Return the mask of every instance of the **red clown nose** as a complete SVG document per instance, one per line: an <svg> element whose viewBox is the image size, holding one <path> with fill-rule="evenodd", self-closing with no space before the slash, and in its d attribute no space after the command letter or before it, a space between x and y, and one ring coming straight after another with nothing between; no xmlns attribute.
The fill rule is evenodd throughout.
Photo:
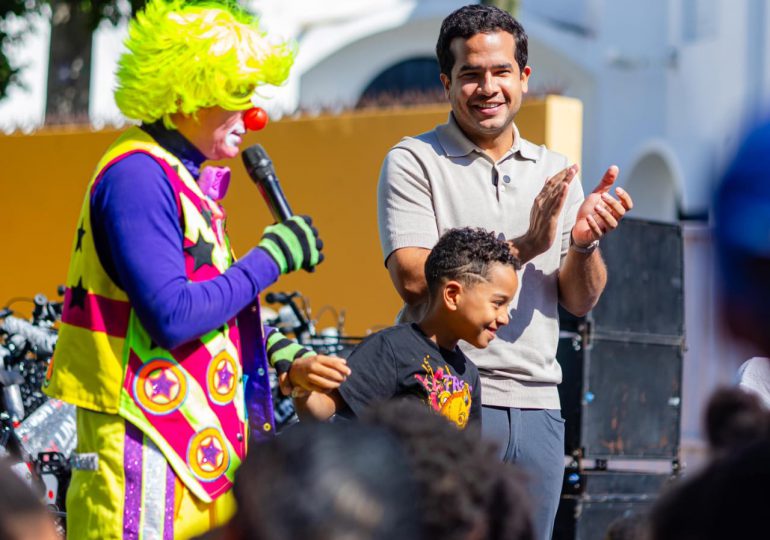
<svg viewBox="0 0 770 540"><path fill-rule="evenodd" d="M251 131L259 131L266 127L269 119L265 110L259 107L255 107L246 111L244 115L244 123L246 128Z"/></svg>

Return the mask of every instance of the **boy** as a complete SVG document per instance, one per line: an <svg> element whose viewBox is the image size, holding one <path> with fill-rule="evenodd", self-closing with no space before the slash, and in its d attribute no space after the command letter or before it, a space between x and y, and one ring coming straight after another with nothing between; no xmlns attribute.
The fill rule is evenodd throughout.
<svg viewBox="0 0 770 540"><path fill-rule="evenodd" d="M481 425L481 392L478 369L459 349L458 342L463 340L478 348L486 348L499 328L509 322L508 306L516 292L518 284L516 271L520 266L506 242L481 229L461 228L448 230L439 240L426 260L425 271L430 297L427 312L419 322L394 326L369 337L357 347L347 360L351 373L339 389L327 394L314 392L303 398L294 399L300 414L325 419L336 413L343 417L352 418L358 416L371 404L397 397L411 397L418 398L462 429L469 423Z"/></svg>

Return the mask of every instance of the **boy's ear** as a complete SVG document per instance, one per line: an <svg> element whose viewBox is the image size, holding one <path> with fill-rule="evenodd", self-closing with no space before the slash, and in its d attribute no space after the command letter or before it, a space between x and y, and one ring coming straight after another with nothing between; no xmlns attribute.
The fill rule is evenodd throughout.
<svg viewBox="0 0 770 540"><path fill-rule="evenodd" d="M452 280L445 283L442 290L444 303L447 308L452 311L457 310L463 291L463 285L457 281Z"/></svg>

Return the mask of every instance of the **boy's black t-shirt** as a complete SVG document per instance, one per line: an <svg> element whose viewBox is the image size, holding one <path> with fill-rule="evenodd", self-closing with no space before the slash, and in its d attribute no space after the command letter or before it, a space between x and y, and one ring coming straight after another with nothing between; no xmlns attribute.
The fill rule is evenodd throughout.
<svg viewBox="0 0 770 540"><path fill-rule="evenodd" d="M481 424L481 390L478 369L457 347L452 351L442 348L425 336L415 323L398 325L381 331L365 339L347 359L351 374L339 388L339 392L350 410L339 411L340 416L357 416L372 404L397 397L416 397L463 429L469 422Z"/></svg>

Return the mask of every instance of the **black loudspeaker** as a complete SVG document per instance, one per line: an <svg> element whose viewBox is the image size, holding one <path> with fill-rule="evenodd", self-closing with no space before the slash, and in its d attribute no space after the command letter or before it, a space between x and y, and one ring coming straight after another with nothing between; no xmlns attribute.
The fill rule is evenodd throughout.
<svg viewBox="0 0 770 540"><path fill-rule="evenodd" d="M577 318L562 310L560 324L561 330L557 357L563 369L563 381L559 388L563 415L566 419L565 450L567 454L583 458L676 459L679 451L682 363L684 348L683 248L681 226L624 218L617 230L602 240L601 250L608 269L607 286L597 306L585 317Z"/></svg>
<svg viewBox="0 0 770 540"><path fill-rule="evenodd" d="M575 469L566 469L563 493L555 522L553 540L599 540L604 539L608 528L613 521L646 512L671 477L665 474L606 471L579 471Z"/></svg>

